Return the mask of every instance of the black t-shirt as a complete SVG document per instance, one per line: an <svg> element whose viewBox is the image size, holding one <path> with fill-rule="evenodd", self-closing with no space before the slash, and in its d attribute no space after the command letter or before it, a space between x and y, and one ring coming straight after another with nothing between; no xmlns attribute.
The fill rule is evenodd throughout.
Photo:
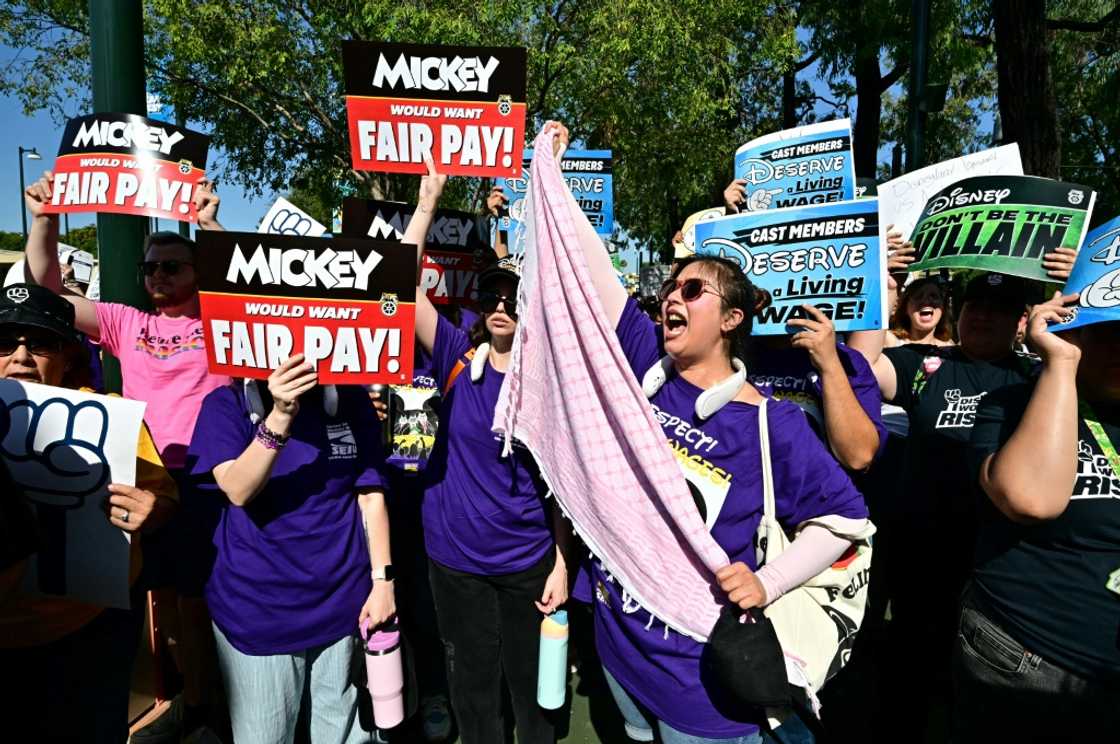
<svg viewBox="0 0 1120 744"><path fill-rule="evenodd" d="M975 478L968 466L969 445L978 404L985 396L1009 385L1025 382L1033 366L1030 358L1013 353L994 363L971 360L956 346L907 345L883 350L894 367L897 379L896 395L890 402L906 410L910 421L901 479L890 511L899 540L893 541L903 570L924 572L929 576L910 576L909 581L928 581L950 586L954 590L962 586L971 569L976 517ZM947 601L945 597L931 592L931 601Z"/></svg>
<svg viewBox="0 0 1120 744"><path fill-rule="evenodd" d="M976 551L975 588L994 621L1026 647L1051 662L1089 679L1120 681L1120 596L1106 588L1112 574L1120 570L1120 474L1115 473L1083 418L1079 416L1077 475L1068 508L1057 518L1028 526L1010 521L984 496ZM1006 442L1015 431L1030 398L1033 384L1020 384L987 397L979 411L973 434L972 469L978 474L981 462ZM1120 420L1100 421L1112 444L1120 446Z"/></svg>

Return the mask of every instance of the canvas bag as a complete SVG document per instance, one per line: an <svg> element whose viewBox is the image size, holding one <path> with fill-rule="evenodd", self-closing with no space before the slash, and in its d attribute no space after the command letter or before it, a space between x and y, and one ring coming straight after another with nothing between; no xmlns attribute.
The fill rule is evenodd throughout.
<svg viewBox="0 0 1120 744"><path fill-rule="evenodd" d="M815 713L819 714L818 692L847 662L866 608L872 551L870 539L876 528L864 519L856 530L851 527L853 520L826 516L806 521L797 528L798 533L811 523L823 526L838 536L853 540L853 546L837 562L797 588L791 590L765 608L765 615L770 618L782 647L789 683L804 689ZM759 427L764 495L764 511L757 533L756 555L759 567L776 559L792 542L777 520L765 397L759 407Z"/></svg>

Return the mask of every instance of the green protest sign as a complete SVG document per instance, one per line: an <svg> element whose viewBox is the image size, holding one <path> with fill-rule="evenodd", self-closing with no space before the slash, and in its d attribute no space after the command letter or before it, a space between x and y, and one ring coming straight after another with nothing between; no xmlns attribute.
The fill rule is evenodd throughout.
<svg viewBox="0 0 1120 744"><path fill-rule="evenodd" d="M918 271L946 268L969 268L1002 273L1043 281L1049 280L1042 265L1043 255L1061 247L1079 248L1087 230L1096 195L1093 190L1083 186L1030 176L980 176L961 180L941 190L927 201L911 237L916 253L916 260L909 270Z"/></svg>

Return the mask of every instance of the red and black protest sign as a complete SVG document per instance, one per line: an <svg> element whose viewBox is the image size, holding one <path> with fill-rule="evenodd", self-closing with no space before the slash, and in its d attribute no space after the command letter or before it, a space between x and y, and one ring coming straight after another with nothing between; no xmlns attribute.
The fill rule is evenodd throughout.
<svg viewBox="0 0 1120 744"><path fill-rule="evenodd" d="M43 210L48 213L92 212L125 214L195 222L198 216L192 200L195 185L203 179L209 145L209 137L164 122L124 113L98 113L71 119L67 124L55 164L52 201Z"/></svg>
<svg viewBox="0 0 1120 744"><path fill-rule="evenodd" d="M264 379L288 356L301 352L317 367L321 384L405 384L412 379L415 312L415 247L399 243L345 238L322 238L200 230L197 270L203 324L210 371L215 374Z"/></svg>
<svg viewBox="0 0 1120 744"><path fill-rule="evenodd" d="M420 286L434 304L450 304L473 305L477 299L477 279L479 272L492 260L492 249L480 238L474 215L466 212L438 209L428 232L420 275ZM385 240L401 240L415 210L415 206L405 203L370 200L351 197L343 200L342 235L354 237L369 237Z"/></svg>
<svg viewBox="0 0 1120 744"><path fill-rule="evenodd" d="M513 47L464 47L348 41L343 43L344 76L353 169L403 173L425 173L424 156L430 153L439 171L449 175L508 177L520 175L525 131L526 49Z"/></svg>

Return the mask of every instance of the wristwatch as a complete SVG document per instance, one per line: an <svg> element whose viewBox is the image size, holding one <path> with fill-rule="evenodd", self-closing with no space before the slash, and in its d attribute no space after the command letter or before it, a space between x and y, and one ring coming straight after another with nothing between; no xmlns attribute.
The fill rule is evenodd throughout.
<svg viewBox="0 0 1120 744"><path fill-rule="evenodd" d="M379 581L392 582L395 578L395 572L394 567L390 564L386 564L380 567L374 568L371 572L371 576L374 582Z"/></svg>

